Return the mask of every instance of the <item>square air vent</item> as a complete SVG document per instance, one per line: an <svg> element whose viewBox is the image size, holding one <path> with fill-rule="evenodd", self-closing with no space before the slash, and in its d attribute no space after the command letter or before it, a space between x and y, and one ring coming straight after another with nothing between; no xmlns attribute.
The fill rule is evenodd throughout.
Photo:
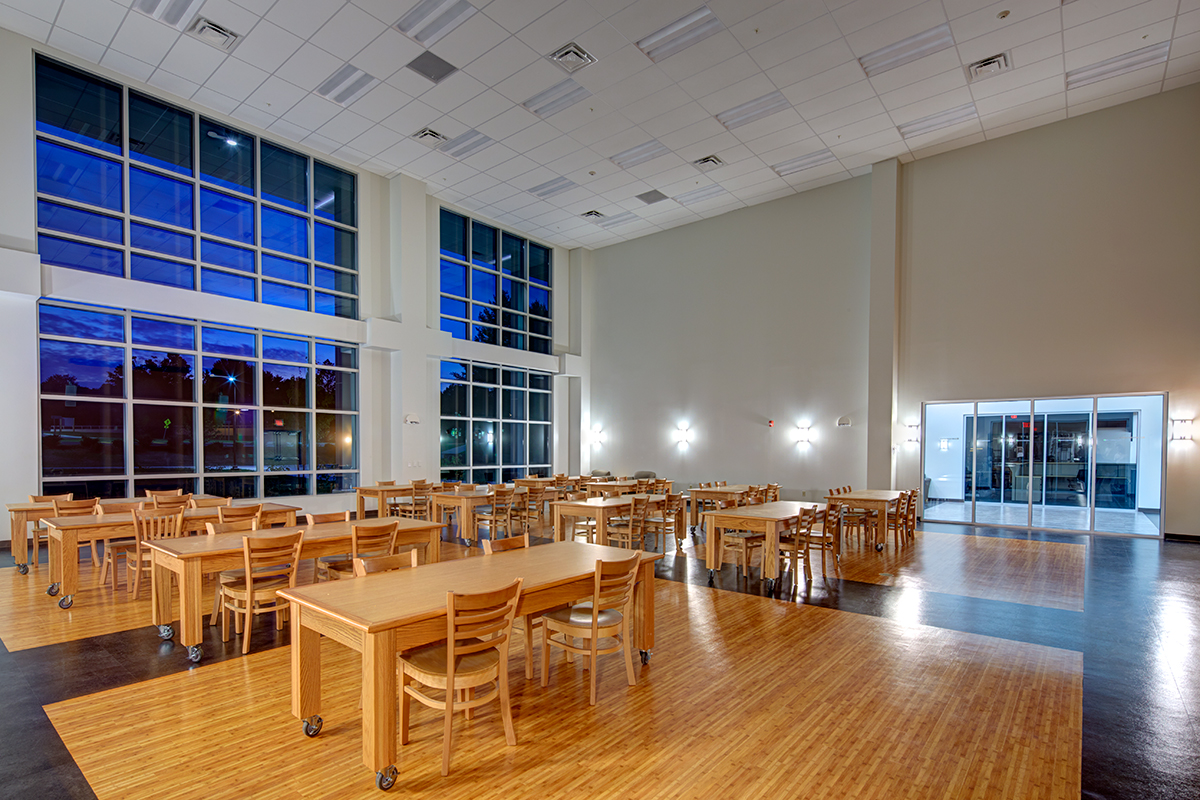
<svg viewBox="0 0 1200 800"><path fill-rule="evenodd" d="M232 52L242 37L236 33L203 17L197 17L193 24L188 28L187 34L226 53Z"/></svg>
<svg viewBox="0 0 1200 800"><path fill-rule="evenodd" d="M718 168L718 167L725 166L725 162L718 156L714 154L700 158L691 163L702 171L706 171Z"/></svg>
<svg viewBox="0 0 1200 800"><path fill-rule="evenodd" d="M434 148L439 147L448 141L447 137L435 131L430 128L426 127L411 135L410 138Z"/></svg>
<svg viewBox="0 0 1200 800"><path fill-rule="evenodd" d="M458 68L429 51L425 51L405 66L436 84L458 70Z"/></svg>
<svg viewBox="0 0 1200 800"><path fill-rule="evenodd" d="M968 81L972 83L1000 73L1010 71L1012 67L1011 53L1004 52L967 65L966 69Z"/></svg>
<svg viewBox="0 0 1200 800"><path fill-rule="evenodd" d="M658 190L652 190L635 196L647 205L659 202L668 198L665 194Z"/></svg>
<svg viewBox="0 0 1200 800"><path fill-rule="evenodd" d="M606 215L596 210L590 210L580 215L585 218L592 219L602 218Z"/></svg>
<svg viewBox="0 0 1200 800"><path fill-rule="evenodd" d="M595 63L597 59L575 42L571 42L548 55L548 59L569 73L573 73Z"/></svg>

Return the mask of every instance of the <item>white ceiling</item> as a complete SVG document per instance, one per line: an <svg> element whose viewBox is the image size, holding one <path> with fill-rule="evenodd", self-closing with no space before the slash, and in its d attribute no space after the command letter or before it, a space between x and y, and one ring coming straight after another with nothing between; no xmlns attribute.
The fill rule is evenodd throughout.
<svg viewBox="0 0 1200 800"><path fill-rule="evenodd" d="M1200 81L1200 0L841 0L707 0L724 29L655 64L633 43L699 7L700 0L472 0L479 12L429 49L461 70L436 85L404 67L424 49L391 27L419 0L206 0L198 13L244 36L231 56L130 9L134 0L0 0L0 25L380 175L407 174L427 181L432 194L548 242L567 247L600 247L869 172L872 163L895 156L905 162ZM520 104L569 76L543 56L573 40L599 59L573 76L591 96L543 120ZM857 57L948 21L955 46L867 79ZM1065 72L1164 41L1171 41L1169 61L1068 91ZM346 109L321 97L314 90L348 61L382 82ZM452 139L475 128L496 141L460 160L407 138L426 126ZM728 131L714 115L778 90L790 104L758 121ZM896 126L973 102L979 116L957 125L905 140ZM963 65L1010 50L1014 70L969 83ZM828 148L837 160L781 178L770 166ZM624 170L609 157L657 139L669 152ZM635 196L656 189L672 198L715 184L716 197L685 205L671 199L648 205ZM546 200L527 191L561 176L579 185ZM606 229L579 215L592 209L610 217L631 211L631 222ZM714 153L727 165L704 173L689 163Z"/></svg>

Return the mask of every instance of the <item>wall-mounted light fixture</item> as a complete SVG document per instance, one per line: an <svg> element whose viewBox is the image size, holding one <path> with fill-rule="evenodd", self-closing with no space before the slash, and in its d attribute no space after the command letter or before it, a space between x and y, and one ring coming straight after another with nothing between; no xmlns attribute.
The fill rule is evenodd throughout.
<svg viewBox="0 0 1200 800"><path fill-rule="evenodd" d="M593 425L590 438L593 445L596 446L603 444L607 437L600 424Z"/></svg>
<svg viewBox="0 0 1200 800"><path fill-rule="evenodd" d="M677 429L672 432L672 437L674 441L678 443L680 449L686 449L688 445L694 438L694 432L686 421L679 423Z"/></svg>
<svg viewBox="0 0 1200 800"><path fill-rule="evenodd" d="M1193 419L1172 419L1171 440L1189 440L1193 439Z"/></svg>
<svg viewBox="0 0 1200 800"><path fill-rule="evenodd" d="M940 451L945 452L949 450L950 440L946 438L942 438L939 442L939 447Z"/></svg>
<svg viewBox="0 0 1200 800"><path fill-rule="evenodd" d="M906 428L906 442L913 443L919 443L920 439L920 425L908 425Z"/></svg>
<svg viewBox="0 0 1200 800"><path fill-rule="evenodd" d="M807 444L811 443L811 427L806 425L798 425L793 431L792 436L794 441L799 444Z"/></svg>

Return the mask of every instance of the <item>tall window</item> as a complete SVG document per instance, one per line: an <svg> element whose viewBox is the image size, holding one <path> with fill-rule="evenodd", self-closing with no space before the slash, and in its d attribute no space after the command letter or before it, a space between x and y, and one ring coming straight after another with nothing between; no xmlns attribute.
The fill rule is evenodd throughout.
<svg viewBox="0 0 1200 800"><path fill-rule="evenodd" d="M144 495L144 489L174 489L242 498L313 494L321 494L350 491L358 485L357 348L349 344L296 335L97 307L40 302L39 337L42 491L46 494L73 492L80 497Z"/></svg>
<svg viewBox="0 0 1200 800"><path fill-rule="evenodd" d="M36 65L37 197L38 252L45 263L336 316L358 317L356 176L257 137L39 56Z"/></svg>
<svg viewBox="0 0 1200 800"><path fill-rule="evenodd" d="M441 329L457 338L548 354L552 352L551 249L442 208L440 219Z"/></svg>
<svg viewBox="0 0 1200 800"><path fill-rule="evenodd" d="M487 364L447 360L441 362L441 421L440 442L442 479L481 483L507 482L519 477L551 475L552 458L552 409L551 378L550 374Z"/></svg>

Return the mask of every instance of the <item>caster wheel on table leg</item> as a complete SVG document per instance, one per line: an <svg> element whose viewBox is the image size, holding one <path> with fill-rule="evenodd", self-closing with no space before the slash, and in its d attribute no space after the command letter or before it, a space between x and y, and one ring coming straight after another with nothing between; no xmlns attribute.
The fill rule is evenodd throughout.
<svg viewBox="0 0 1200 800"><path fill-rule="evenodd" d="M46 594L52 597L58 595L60 588L60 583L51 583L46 590Z"/></svg>
<svg viewBox="0 0 1200 800"><path fill-rule="evenodd" d="M59 599L58 604L61 609L69 609L73 604L73 595L67 595Z"/></svg>
<svg viewBox="0 0 1200 800"><path fill-rule="evenodd" d="M881 543L877 543L875 546L875 550L878 552L882 552L885 546Z"/></svg>
<svg viewBox="0 0 1200 800"><path fill-rule="evenodd" d="M170 625L160 625L158 633L161 640L170 640L174 635L174 628Z"/></svg>
<svg viewBox="0 0 1200 800"><path fill-rule="evenodd" d="M390 765L384 769L378 772L376 778L376 785L380 790L387 791L391 789L395 784L398 775L398 771L394 765Z"/></svg>
<svg viewBox="0 0 1200 800"><path fill-rule="evenodd" d="M303 720L303 729L305 736L311 738L315 737L321 732L323 725L323 719L317 714Z"/></svg>
<svg viewBox="0 0 1200 800"><path fill-rule="evenodd" d="M202 659L203 653L200 645L193 645L188 647L188 660L194 663L198 663Z"/></svg>
<svg viewBox="0 0 1200 800"><path fill-rule="evenodd" d="M708 583L709 586L713 586L714 582L715 570L709 570L709 574Z"/></svg>
<svg viewBox="0 0 1200 800"><path fill-rule="evenodd" d="M773 579L768 579L767 583L768 595L774 595L776 586L776 581Z"/></svg>
<svg viewBox="0 0 1200 800"><path fill-rule="evenodd" d="M640 652L641 662L644 665L648 665L651 659L652 652L647 650L641 650Z"/></svg>
<svg viewBox="0 0 1200 800"><path fill-rule="evenodd" d="M18 565L17 564L19 573L23 575L27 575L29 571L29 564L22 564Z"/></svg>

